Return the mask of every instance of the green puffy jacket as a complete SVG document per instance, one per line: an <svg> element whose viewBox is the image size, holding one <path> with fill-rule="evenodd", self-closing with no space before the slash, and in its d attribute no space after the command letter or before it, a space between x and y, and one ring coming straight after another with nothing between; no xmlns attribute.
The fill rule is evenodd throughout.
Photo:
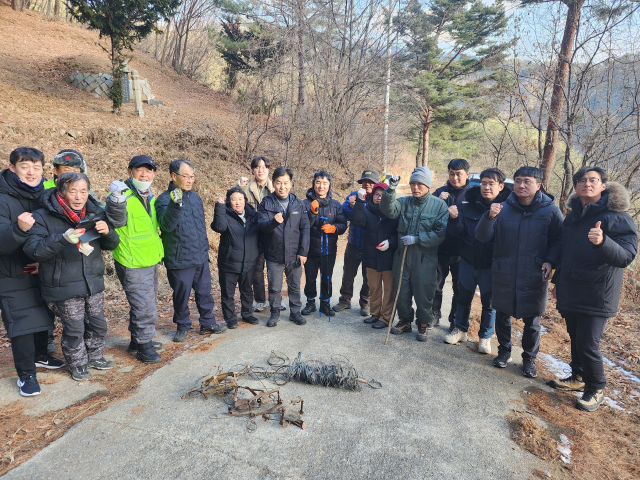
<svg viewBox="0 0 640 480"><path fill-rule="evenodd" d="M43 185L44 189L47 190L51 188L55 188L56 186L55 180L53 177L52 179L45 181Z"/></svg>
<svg viewBox="0 0 640 480"><path fill-rule="evenodd" d="M405 248L400 238L406 235L419 236L419 243L415 244L420 252L437 254L438 246L444 241L447 222L449 217L447 204L442 200L429 194L419 198L407 196L396 199L395 189L388 188L383 194L380 206L381 212L387 217L392 219L399 218L398 231L398 250Z"/></svg>
<svg viewBox="0 0 640 480"><path fill-rule="evenodd" d="M130 189L122 193L127 194L127 225L116 229L121 240L119 245L113 252L114 260L129 268L143 268L158 264L162 259L164 255L163 245L158 230L158 222L156 216L155 197L150 200L149 213L140 199Z"/></svg>

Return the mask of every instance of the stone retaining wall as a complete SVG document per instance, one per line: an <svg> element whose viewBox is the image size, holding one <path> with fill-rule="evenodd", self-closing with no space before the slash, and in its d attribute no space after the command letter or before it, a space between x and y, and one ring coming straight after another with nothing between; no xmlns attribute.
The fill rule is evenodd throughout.
<svg viewBox="0 0 640 480"><path fill-rule="evenodd" d="M76 71L66 79L66 82L77 88L81 89L97 97L100 96L108 99L108 93L113 85L113 76L101 73L97 74L83 73ZM146 80L140 80L141 91L148 101L155 97L151 92L149 84ZM129 77L129 91L133 92L132 80ZM133 103L133 94L131 100Z"/></svg>

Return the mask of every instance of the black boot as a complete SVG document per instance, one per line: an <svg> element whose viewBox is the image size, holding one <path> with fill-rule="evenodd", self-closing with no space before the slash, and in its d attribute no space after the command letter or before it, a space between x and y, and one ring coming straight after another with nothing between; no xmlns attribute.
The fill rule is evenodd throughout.
<svg viewBox="0 0 640 480"><path fill-rule="evenodd" d="M280 316L280 310L278 309L273 309L272 311L271 309L271 313L270 317L267 322L267 327L276 327Z"/></svg>
<svg viewBox="0 0 640 480"><path fill-rule="evenodd" d="M332 317L330 316L335 316L336 313L332 308L329 301L328 300L326 301L322 300L320 304L320 313L324 314L327 316Z"/></svg>
<svg viewBox="0 0 640 480"><path fill-rule="evenodd" d="M154 348L153 342L149 342L144 344L138 344L138 351L137 358L143 362L149 364L157 363L161 361L161 358Z"/></svg>
<svg viewBox="0 0 640 480"><path fill-rule="evenodd" d="M135 342L131 341L127 349L128 352L133 353L137 353L138 351L138 346ZM155 350L159 350L163 347L162 343L158 342L152 342Z"/></svg>
<svg viewBox="0 0 640 480"><path fill-rule="evenodd" d="M307 302L305 306L301 311L302 316L303 315L308 315L316 311L316 307L315 300L307 300ZM321 308L322 310L322 305Z"/></svg>

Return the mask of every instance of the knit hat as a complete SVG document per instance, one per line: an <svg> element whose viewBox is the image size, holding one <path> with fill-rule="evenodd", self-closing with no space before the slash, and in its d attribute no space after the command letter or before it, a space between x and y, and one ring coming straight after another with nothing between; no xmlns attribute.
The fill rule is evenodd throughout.
<svg viewBox="0 0 640 480"><path fill-rule="evenodd" d="M415 168L411 175L409 182L418 182L430 188L431 188L432 184L432 175L430 170L426 167L421 166Z"/></svg>
<svg viewBox="0 0 640 480"><path fill-rule="evenodd" d="M81 154L74 150L70 149L66 149L61 151L53 158L52 163L54 167L59 166L65 166L77 168L80 168L81 173L86 173L86 164Z"/></svg>
<svg viewBox="0 0 640 480"><path fill-rule="evenodd" d="M384 190L385 190L389 187L388 186L386 183L382 182L378 182L373 186L372 191L373 193L377 188L381 188Z"/></svg>

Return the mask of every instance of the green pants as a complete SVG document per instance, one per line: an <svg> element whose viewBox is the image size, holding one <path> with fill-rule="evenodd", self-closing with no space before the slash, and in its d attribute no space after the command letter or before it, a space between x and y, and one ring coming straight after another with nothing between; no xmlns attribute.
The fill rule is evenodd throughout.
<svg viewBox="0 0 640 480"><path fill-rule="evenodd" d="M411 300L415 300L416 306L415 314L416 324L433 324L434 318L432 311L432 305L435 294L437 281L437 249L432 253L426 252L415 245L407 246L407 251L397 305L398 318L405 320L414 321L414 311ZM406 247L402 246L395 252L393 266L394 282L396 286L400 283L400 273L403 251Z"/></svg>

